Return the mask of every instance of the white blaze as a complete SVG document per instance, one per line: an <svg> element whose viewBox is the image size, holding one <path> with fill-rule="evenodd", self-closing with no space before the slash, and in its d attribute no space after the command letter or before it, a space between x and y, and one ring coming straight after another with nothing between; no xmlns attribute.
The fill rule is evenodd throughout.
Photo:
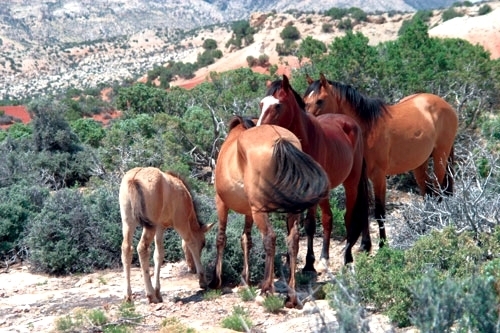
<svg viewBox="0 0 500 333"><path fill-rule="evenodd" d="M270 106L275 104L279 104L279 100L277 99L273 96L265 96L261 101L262 107L262 111L257 123L257 126L261 125L262 120L265 114Z"/></svg>

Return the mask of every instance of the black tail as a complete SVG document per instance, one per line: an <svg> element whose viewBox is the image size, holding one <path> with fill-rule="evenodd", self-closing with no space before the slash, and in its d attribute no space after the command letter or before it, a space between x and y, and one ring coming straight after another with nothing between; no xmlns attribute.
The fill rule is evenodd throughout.
<svg viewBox="0 0 500 333"><path fill-rule="evenodd" d="M260 210L269 212L274 211L290 213L298 213L315 205L329 193L329 181L327 176L321 166L308 155L297 148L287 140L281 139L275 143L273 156L276 162L275 180L269 181L270 189L265 193L266 197L264 202L268 203Z"/></svg>
<svg viewBox="0 0 500 333"><path fill-rule="evenodd" d="M447 195L453 195L454 189L453 190L454 184L454 146L452 146L450 153L448 157L446 168L446 172L445 177L441 186L444 190L444 194Z"/></svg>
<svg viewBox="0 0 500 333"><path fill-rule="evenodd" d="M146 209L146 205L141 185L139 183L136 179L130 179L128 188L129 188L130 199L132 207L132 213L135 220L138 221L141 226L147 228L153 228L154 225L150 219L146 217L144 213Z"/></svg>
<svg viewBox="0 0 500 333"><path fill-rule="evenodd" d="M372 200L369 182L366 171L366 164L364 158L363 160L361 176L358 185L358 192L349 228L347 231L347 244L352 247L355 244L363 230L369 230L369 217L370 207ZM367 243L363 245L365 251L370 251L371 243L368 231L366 240L362 241ZM349 258L346 257L346 262L352 262L352 256L349 248L346 254Z"/></svg>

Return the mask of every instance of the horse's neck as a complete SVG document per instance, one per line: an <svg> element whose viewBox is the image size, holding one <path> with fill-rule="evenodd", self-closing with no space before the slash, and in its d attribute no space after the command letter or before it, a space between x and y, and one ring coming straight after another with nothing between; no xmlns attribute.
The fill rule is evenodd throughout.
<svg viewBox="0 0 500 333"><path fill-rule="evenodd" d="M314 146L315 133L322 130L316 118L310 114L305 112L301 112L297 117L299 119L294 119L293 124L294 128L293 132L301 142L302 148L304 152L309 152Z"/></svg>

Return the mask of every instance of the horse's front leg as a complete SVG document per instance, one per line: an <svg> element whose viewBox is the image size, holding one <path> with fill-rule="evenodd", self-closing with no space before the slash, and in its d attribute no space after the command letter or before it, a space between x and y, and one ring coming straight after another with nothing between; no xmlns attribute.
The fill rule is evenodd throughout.
<svg viewBox="0 0 500 333"><path fill-rule="evenodd" d="M269 220L268 214L260 212L253 212L253 219L256 225L261 233L263 241L263 244L266 256L265 261L265 266L264 277L261 286L261 294L272 294L274 290L274 263L276 240L276 235Z"/></svg>
<svg viewBox="0 0 500 333"><path fill-rule="evenodd" d="M288 216L287 220L288 234L287 240L288 256L290 272L290 277L288 283L288 296L285 305L288 308L302 308L302 304L299 303L297 295L295 289L296 284L295 275L297 263L297 258L299 247L299 237L298 226L300 214Z"/></svg>
<svg viewBox="0 0 500 333"><path fill-rule="evenodd" d="M316 217L317 205L307 210L306 216L304 220L304 228L306 233L307 239L307 244L306 263L302 271L305 272L316 272L314 266L315 258L313 246L313 241L316 230Z"/></svg>
<svg viewBox="0 0 500 333"><path fill-rule="evenodd" d="M251 230L253 222L252 216L245 215L245 222L244 229L243 233L241 237L241 244L243 252L244 258L244 265L242 273L242 279L247 286L249 283L249 278L250 274L249 269L249 254L252 247L252 243Z"/></svg>

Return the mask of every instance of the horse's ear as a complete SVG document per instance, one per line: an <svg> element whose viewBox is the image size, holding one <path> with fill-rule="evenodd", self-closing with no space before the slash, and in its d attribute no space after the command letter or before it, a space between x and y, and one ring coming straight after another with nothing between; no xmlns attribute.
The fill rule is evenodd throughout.
<svg viewBox="0 0 500 333"><path fill-rule="evenodd" d="M314 81L306 72L306 80L309 85L313 83Z"/></svg>
<svg viewBox="0 0 500 333"><path fill-rule="evenodd" d="M266 79L266 88L269 89L272 83L272 81L268 79L267 81Z"/></svg>
<svg viewBox="0 0 500 333"><path fill-rule="evenodd" d="M290 88L290 84L288 78L284 73L283 76L282 87L288 89Z"/></svg>
<svg viewBox="0 0 500 333"><path fill-rule="evenodd" d="M327 86L328 82L326 78L323 73L320 73L320 81L322 86Z"/></svg>
<svg viewBox="0 0 500 333"><path fill-rule="evenodd" d="M201 228L204 233L206 233L212 229L215 224L215 222L213 223L207 225L207 224L202 225Z"/></svg>

